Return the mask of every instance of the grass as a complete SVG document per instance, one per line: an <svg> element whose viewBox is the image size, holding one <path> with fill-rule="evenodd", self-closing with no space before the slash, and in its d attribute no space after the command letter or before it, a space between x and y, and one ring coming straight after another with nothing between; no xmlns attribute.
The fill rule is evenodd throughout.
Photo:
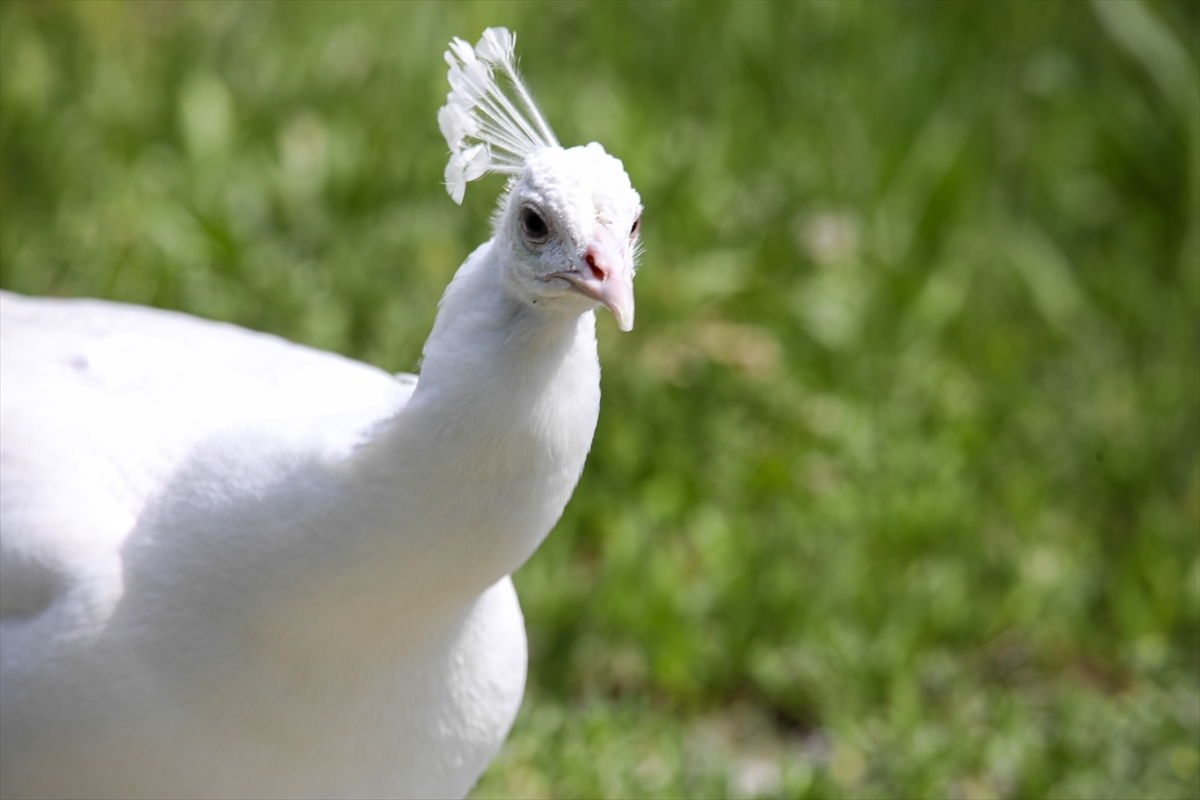
<svg viewBox="0 0 1200 800"><path fill-rule="evenodd" d="M561 523L516 578L531 641L530 687L512 735L474 796L1200 797L1200 3L782 4L40 4L0 3L0 286L24 293L103 296L231 321L398 370L413 369L445 282L484 238L500 179L472 183L459 210L439 186L446 153L433 118L448 89L440 56L448 39L502 23L517 31L524 72L560 140L599 141L623 160L646 205L636 331L626 336L601 319L604 406L589 464Z"/></svg>

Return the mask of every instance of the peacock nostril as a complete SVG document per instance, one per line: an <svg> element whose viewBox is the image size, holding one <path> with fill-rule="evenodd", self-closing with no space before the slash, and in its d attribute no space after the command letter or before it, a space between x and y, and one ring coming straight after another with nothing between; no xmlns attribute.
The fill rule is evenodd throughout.
<svg viewBox="0 0 1200 800"><path fill-rule="evenodd" d="M604 269L597 265L593 253L587 253L585 260L593 275L598 280L603 281L606 276Z"/></svg>

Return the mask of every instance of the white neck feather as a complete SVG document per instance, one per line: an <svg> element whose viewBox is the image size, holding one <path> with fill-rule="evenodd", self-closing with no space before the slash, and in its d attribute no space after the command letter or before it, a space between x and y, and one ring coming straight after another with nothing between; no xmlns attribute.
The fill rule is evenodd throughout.
<svg viewBox="0 0 1200 800"><path fill-rule="evenodd" d="M447 289L425 351L420 380L408 407L387 424L354 461L356 485L419 487L420 495L408 498L397 514L410 514L413 507L432 515L415 531L437 531L441 539L404 544L406 555L414 544L427 544L443 555L453 551L452 543L471 548L469 560L449 555L447 567L460 576L471 563L477 566L478 591L517 568L534 550L558 518L577 481L590 447L599 409L599 373L593 312L570 316L544 311L514 296L504 280L503 268L490 241L475 251Z"/></svg>
<svg viewBox="0 0 1200 800"><path fill-rule="evenodd" d="M426 348L421 377L409 405L379 428L337 471L344 498L312 519L317 558L302 558L302 598L289 594L282 607L270 602L266 628L288 649L329 648L331 641L342 641L348 652L365 645L364 657L389 640L411 648L414 638L434 634L499 579L512 572L529 557L557 521L581 473L592 439L599 408L599 377L594 312L568 316L546 312L512 297L490 241L475 251L447 289ZM322 530L335 533L340 551L330 560Z"/></svg>

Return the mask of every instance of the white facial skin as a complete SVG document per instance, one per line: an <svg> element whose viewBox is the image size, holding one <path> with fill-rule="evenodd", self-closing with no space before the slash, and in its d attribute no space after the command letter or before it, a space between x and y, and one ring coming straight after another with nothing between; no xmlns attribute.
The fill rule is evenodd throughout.
<svg viewBox="0 0 1200 800"><path fill-rule="evenodd" d="M528 156L523 174L513 183L495 223L496 245L511 253L506 281L515 294L526 302L565 314L578 315L601 303L613 313L622 331L632 329L634 310L632 282L635 273L642 205L619 160L607 154L598 143L569 149L545 148Z"/></svg>

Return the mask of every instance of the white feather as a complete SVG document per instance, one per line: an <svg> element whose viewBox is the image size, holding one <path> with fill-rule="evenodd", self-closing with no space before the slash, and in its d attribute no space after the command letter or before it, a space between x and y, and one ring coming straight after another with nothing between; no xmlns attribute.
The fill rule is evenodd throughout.
<svg viewBox="0 0 1200 800"><path fill-rule="evenodd" d="M447 104L438 113L439 127L452 152L445 174L447 190L456 203L461 203L467 183L487 173L518 174L529 155L541 148L559 146L557 139L537 108L515 67L515 35L503 28L488 28L474 49L461 39L454 38L444 56L449 67L448 78L452 90L447 96ZM517 93L524 112L507 96L496 79L497 71L507 76Z"/></svg>
<svg viewBox="0 0 1200 800"><path fill-rule="evenodd" d="M508 575L530 555L558 518L581 471L598 413L598 369L591 313L566 328L508 315L491 247L486 245L466 264L447 293L416 389L377 370L260 335L162 312L98 303L3 297L0 546L3 610L0 625L0 776L4 797L135 796L463 796L501 744L521 701L525 664L524 631Z"/></svg>

